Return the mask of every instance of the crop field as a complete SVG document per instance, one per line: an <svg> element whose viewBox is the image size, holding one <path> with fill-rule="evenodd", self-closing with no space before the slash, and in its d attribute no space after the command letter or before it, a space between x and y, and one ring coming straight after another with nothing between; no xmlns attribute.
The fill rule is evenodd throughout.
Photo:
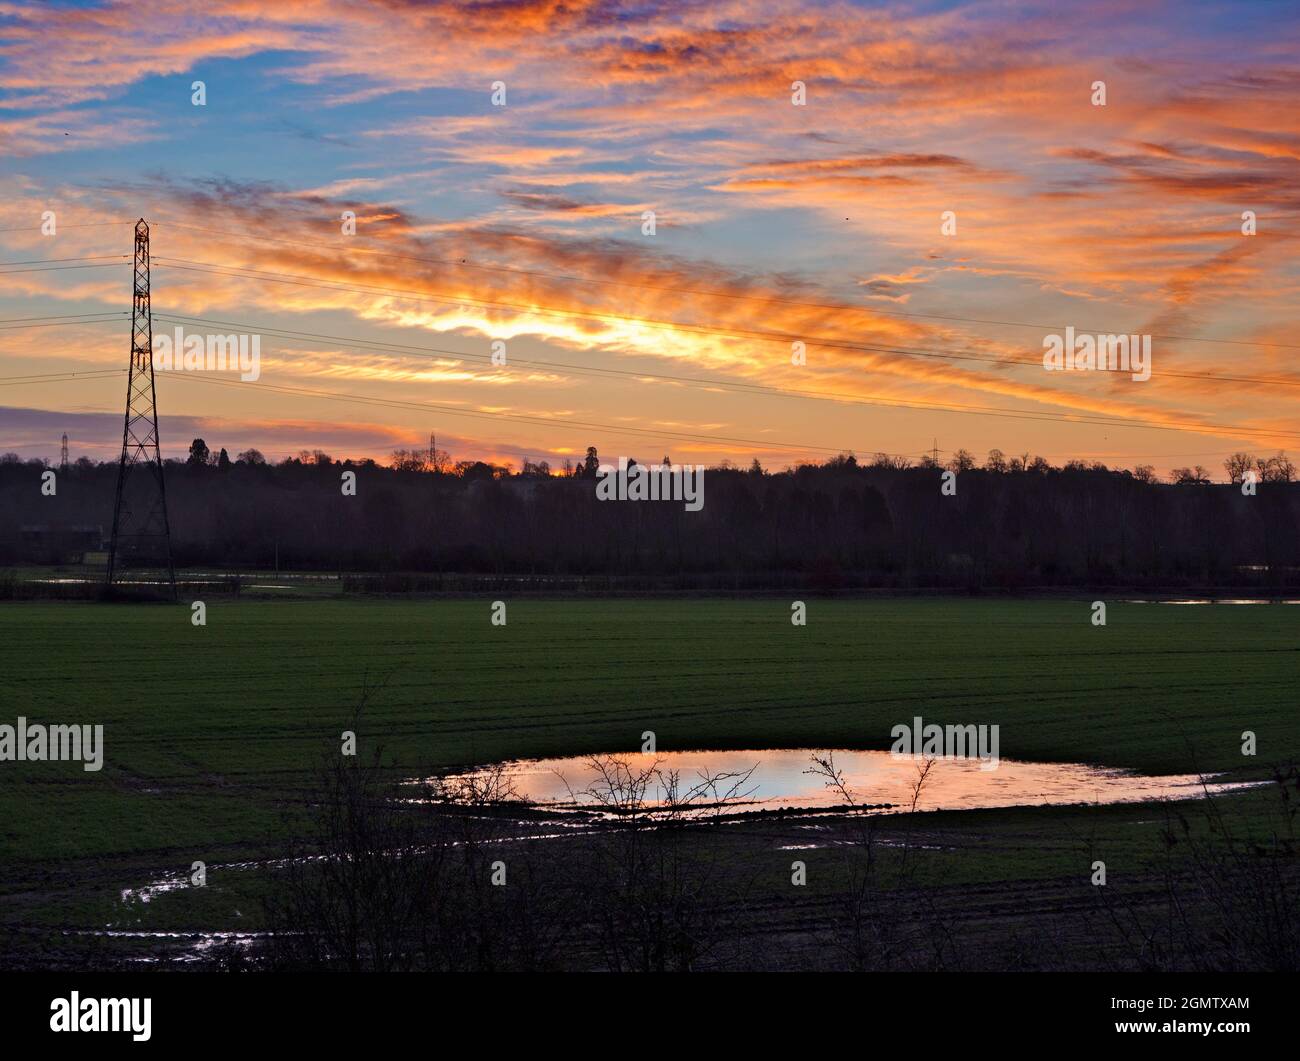
<svg viewBox="0 0 1300 1061"><path fill-rule="evenodd" d="M807 627L792 626L788 601L527 601L510 603L504 627L490 625L490 601L213 602L204 627L194 627L184 606L18 605L0 607L0 696L5 720L104 724L104 770L86 773L79 763L5 763L0 773L5 861L124 854L157 846L262 836L279 802L352 727L362 755L380 751L396 770L451 767L511 758L635 750L649 728L661 748L888 748L891 726L914 719L1001 724L1001 754L1008 758L1101 763L1153 772L1227 771L1245 777L1300 746L1300 607L1111 605L1106 627L1093 627L1087 601L810 601ZM1260 754L1242 757L1243 729L1256 732Z"/></svg>
<svg viewBox="0 0 1300 1061"><path fill-rule="evenodd" d="M1088 602L947 600L808 601L808 626L795 627L784 601L525 601L509 603L506 626L490 625L490 601L213 602L203 627L192 626L188 607L167 605L21 604L0 607L0 697L4 719L104 725L105 767L91 774L78 763L5 763L0 769L0 840L6 861L115 855L222 838L254 841L272 825L278 801L308 775L345 729L356 728L361 755L379 750L395 769L441 768L511 758L635 750L645 729L656 732L659 749L817 747L888 748L891 725L912 721L997 723L1004 758L1089 762L1159 773L1222 771L1249 777L1300 746L1300 606L1110 605L1106 627L1092 626ZM1241 733L1256 733L1259 755L1242 756Z"/></svg>
<svg viewBox="0 0 1300 1061"><path fill-rule="evenodd" d="M1226 772L1233 780L1263 777L1300 747L1300 607L1110 604L1105 627L1092 625L1090 602L960 599L807 601L807 626L792 626L789 600L524 600L509 602L505 626L493 626L491 600L212 600L204 626L192 626L187 605L32 603L0 605L0 720L104 725L104 766L94 773L75 763L0 763L0 922L95 923L108 915L120 889L202 859L215 863L270 857L278 851L321 761L338 750L343 730L356 730L359 756L375 755L398 776L512 758L637 750L645 730L655 731L659 750L794 747L888 749L891 726L912 721L998 724L1003 758L1104 764L1155 773ZM1153 817L1129 808L1042 808L941 816L958 836L964 822L981 822L979 837L1007 833L1004 844L957 843L942 860L961 879L1027 878L1058 873L1063 840L1097 827L1138 846L1155 837L1126 825ZM229 916L230 891L162 898L149 912L154 924ZM1258 755L1242 755L1244 730L1256 734ZM44 882L43 899L33 906L31 888Z"/></svg>

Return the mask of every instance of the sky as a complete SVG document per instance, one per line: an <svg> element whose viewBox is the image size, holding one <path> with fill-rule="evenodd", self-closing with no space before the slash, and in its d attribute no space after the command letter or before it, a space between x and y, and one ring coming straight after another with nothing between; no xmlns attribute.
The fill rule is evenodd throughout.
<svg viewBox="0 0 1300 1061"><path fill-rule="evenodd" d="M1300 449L1296 238L1300 201L1300 12L1287 3L860 3L495 0L467 4L323 0L29 4L0 1L0 449L54 459L66 431L73 457L117 458L129 355L133 223L149 221L155 333L260 335L260 373L159 371L157 389L163 456L183 456L194 436L234 454L253 446L274 459L309 448L358 459L436 443L457 459L564 462L597 445L602 457L787 466L840 453L1005 452L1168 469L1201 463L1221 479L1226 454ZM1151 374L1044 369L1045 338L1074 333L1151 336Z"/></svg>

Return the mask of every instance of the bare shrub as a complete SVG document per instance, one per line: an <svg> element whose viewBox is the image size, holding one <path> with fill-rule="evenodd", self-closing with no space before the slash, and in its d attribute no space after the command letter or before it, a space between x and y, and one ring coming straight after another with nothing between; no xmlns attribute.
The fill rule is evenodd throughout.
<svg viewBox="0 0 1300 1061"><path fill-rule="evenodd" d="M891 827L885 837L881 818L862 803L835 764L832 752L811 755L811 767L804 772L822 779L826 787L837 793L848 812L840 821L840 850L846 887L840 897L840 912L833 927L834 940L854 970L885 970L905 968L952 969L960 957L950 915L941 912L934 901L933 892L919 884L915 836L916 810L935 759L924 759L918 767L899 840Z"/></svg>
<svg viewBox="0 0 1300 1061"><path fill-rule="evenodd" d="M749 798L747 786L754 769L737 773L701 774L694 782L684 783L678 771L663 770L660 761L638 767L619 757L605 756L590 759L597 778L578 794L610 816L610 827L593 831L589 844L594 869L586 907L598 935L604 966L613 971L691 971L705 967L737 932L736 910L746 886L724 871L713 831L706 828Z"/></svg>
<svg viewBox="0 0 1300 1061"><path fill-rule="evenodd" d="M1255 816L1237 795L1228 801L1205 790L1204 798L1191 803L1167 802L1156 875L1139 875L1135 887L1095 887L1096 901L1118 945L1111 964L1144 970L1248 971L1300 971L1300 865L1296 818L1300 810L1300 771L1293 764L1277 770L1266 810Z"/></svg>

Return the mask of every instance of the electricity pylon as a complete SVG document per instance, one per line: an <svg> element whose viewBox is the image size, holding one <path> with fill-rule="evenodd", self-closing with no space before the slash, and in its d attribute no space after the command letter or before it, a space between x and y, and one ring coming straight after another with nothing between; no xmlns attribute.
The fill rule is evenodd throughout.
<svg viewBox="0 0 1300 1061"><path fill-rule="evenodd" d="M150 287L149 225L141 218L135 228L132 342L122 448L117 485L107 580L110 588L127 562L160 566L165 563L171 595L176 596L176 584L170 544L170 529L166 503L163 465L160 457L153 362Z"/></svg>

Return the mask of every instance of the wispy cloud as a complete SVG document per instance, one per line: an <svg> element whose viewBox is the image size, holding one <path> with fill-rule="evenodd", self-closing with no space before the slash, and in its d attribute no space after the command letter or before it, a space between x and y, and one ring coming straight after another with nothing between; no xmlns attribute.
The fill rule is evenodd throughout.
<svg viewBox="0 0 1300 1061"><path fill-rule="evenodd" d="M281 5L225 0L202 6L158 0L61 7L0 2L0 150L37 168L7 179L6 222L28 224L50 203L106 219L147 213L159 220L158 304L182 312L342 331L350 324L482 352L490 339L520 340L539 362L580 355L584 364L722 376L749 384L913 401L1115 416L1171 424L1283 425L1286 399L1159 372L1289 372L1279 346L1218 346L1188 341L1209 336L1286 345L1294 322L1300 141L1298 29L1261 6L1097 7L815 3L588 0L498 0L360 5L340 0ZM284 356L281 371L422 393L450 388L467 409L484 387L535 410L558 395L583 399L551 405L612 420L618 399L552 371L487 372L458 363L411 365L385 353L359 358L318 347L319 362ZM964 352L1023 362L1041 350L1037 322L1159 334L1157 377L1143 390L937 356ZM214 109L199 133L149 106L158 81L215 69L311 102L311 112L295 113L274 98L234 113ZM223 147L240 179L207 177L186 151L158 154L155 179L93 178L96 154L144 141ZM90 273L14 274L3 281L13 299L117 306L122 286ZM732 422L803 435L798 414L775 414L771 399L730 397L725 419L696 402L683 423ZM261 160L241 139L263 110L294 148ZM816 351L806 367L791 365L787 338L800 336ZM844 437L861 438L848 411L826 411ZM59 248L99 248L85 232L66 231ZM349 244L338 230L343 211L356 213L359 236ZM1139 55L1131 42L1151 39L1158 22L1160 50ZM509 105L492 107L490 84L505 81ZM654 210L660 233L641 237L641 215ZM1091 85L1107 82L1107 106L1092 105ZM1258 235L1242 235L1242 212L1256 214ZM16 235L11 248L37 250L41 240ZM1047 441L1058 428L1013 426ZM803 82L807 104L792 105L793 82Z"/></svg>

